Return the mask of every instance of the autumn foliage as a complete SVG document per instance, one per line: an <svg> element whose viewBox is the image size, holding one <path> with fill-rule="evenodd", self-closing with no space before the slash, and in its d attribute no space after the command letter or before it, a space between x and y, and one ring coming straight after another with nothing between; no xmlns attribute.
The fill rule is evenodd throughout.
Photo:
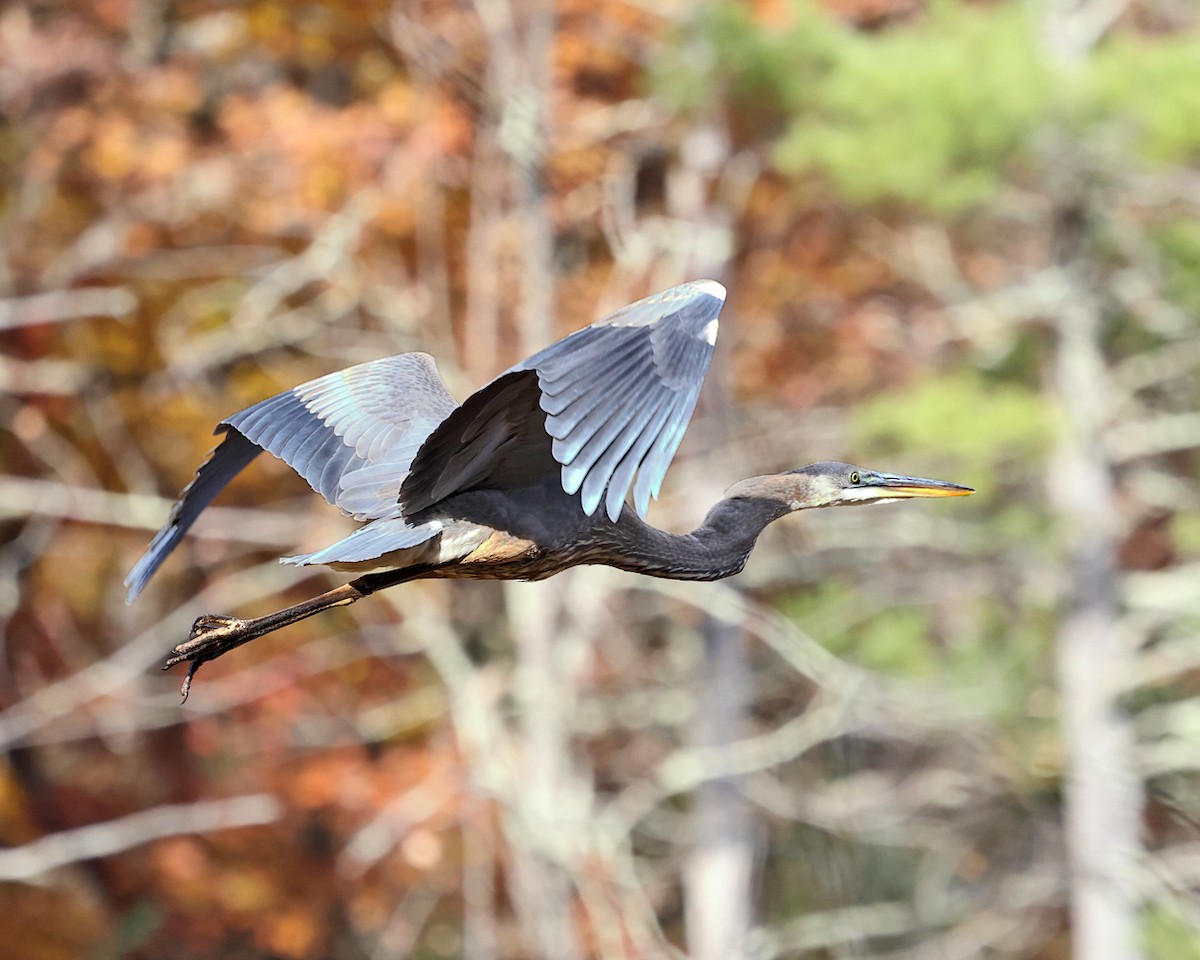
<svg viewBox="0 0 1200 960"><path fill-rule="evenodd" d="M705 845L725 828L747 867L741 956L986 955L1060 959L1082 943L1067 803L1091 748L1073 725L1072 612L1104 610L1124 677L1101 707L1129 788L1121 822L1148 880L1126 898L1145 956L1195 956L1196 744L1197 382L1200 300L1198 26L1176 5L1138 2L1110 21L1056 32L1019 5L862 0L654 5L619 3L160 2L65 2L0 8L0 905L7 956L193 958L716 956L696 923ZM260 613L326 589L329 575L278 567L274 558L334 541L349 525L278 462L254 463L129 609L120 582L205 453L214 422L280 389L357 361L418 348L433 354L458 397L547 342L636 297L705 274L732 290L709 386L652 520L681 531L737 478L834 456L978 486L976 503L798 520L771 531L747 573L729 585L675 587L589 569L539 585L416 584L281 631L205 668L186 708L157 664L200 612ZM1107 607L1080 583L1080 553L1101 554ZM1103 507L1081 514L1074 480L1100 477ZM735 652L733 673L712 675L714 636ZM1100 398L1079 404L1078 362Z"/></svg>

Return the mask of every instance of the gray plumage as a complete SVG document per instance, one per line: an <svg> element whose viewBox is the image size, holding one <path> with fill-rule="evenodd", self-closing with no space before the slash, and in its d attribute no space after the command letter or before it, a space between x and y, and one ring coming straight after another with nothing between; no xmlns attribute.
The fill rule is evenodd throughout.
<svg viewBox="0 0 1200 960"><path fill-rule="evenodd" d="M541 579L578 564L605 564L628 571L672 579L714 580L738 573L766 525L795 510L969 494L970 488L944 481L877 472L827 460L784 473L750 478L733 485L692 533L674 534L651 527L644 520L693 412L713 351L725 290L715 281L700 279L634 303L533 355L456 405L428 355L413 353L372 361L301 385L231 416L216 427L224 438L173 507L166 524L125 581L132 601L212 498L263 449L290 464L324 498L364 524L353 533L321 550L284 559L297 565L324 564L360 573L357 579L300 603L251 620L210 614L198 618L187 641L177 645L166 666L190 660L184 697L199 666L265 633L396 584L420 578Z"/></svg>
<svg viewBox="0 0 1200 960"><path fill-rule="evenodd" d="M504 490L537 485L556 472L565 494L580 493L580 507L590 518L603 500L607 517L615 523L631 487L638 514L644 517L650 496L657 496L665 473L691 416L711 357L725 289L713 281L692 281L630 305L560 341L510 369L457 406L442 381L432 357L418 352L367 362L294 387L224 419L214 432L225 437L180 496L165 525L126 579L127 599L132 602L201 512L226 484L264 449L291 465L321 497L367 525L324 550L285 559L296 564L360 564L425 543L442 531L441 523L414 519L455 495L478 489Z"/></svg>

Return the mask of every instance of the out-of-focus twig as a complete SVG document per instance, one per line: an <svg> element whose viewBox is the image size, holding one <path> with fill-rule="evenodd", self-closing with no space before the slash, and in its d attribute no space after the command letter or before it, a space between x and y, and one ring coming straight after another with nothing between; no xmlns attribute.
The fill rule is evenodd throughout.
<svg viewBox="0 0 1200 960"><path fill-rule="evenodd" d="M661 764L653 780L639 781L627 788L604 812L604 825L617 836L625 836L654 808L672 796L691 791L708 782L769 768L799 757L818 744L850 730L846 723L846 701L831 698L827 703L812 703L802 715L765 734L727 743L717 748L684 748L674 753Z"/></svg>
<svg viewBox="0 0 1200 960"><path fill-rule="evenodd" d="M809 913L775 926L761 926L752 930L746 938L746 956L752 960L766 960L800 951L826 950L867 937L897 936L927 929L928 923L915 915L912 904L894 901L857 905L815 913Z"/></svg>
<svg viewBox="0 0 1200 960"><path fill-rule="evenodd" d="M1134 355L1114 366L1111 376L1114 386L1124 391L1131 392L1162 383L1190 374L1200 367L1200 336L1171 342L1162 348L1142 352Z"/></svg>
<svg viewBox="0 0 1200 960"><path fill-rule="evenodd" d="M391 852L412 829L438 812L456 796L459 785L443 777L432 776L396 797L350 837L343 849L340 860L341 871L349 878L359 877Z"/></svg>
<svg viewBox="0 0 1200 960"><path fill-rule="evenodd" d="M8 881L29 881L66 865L115 854L167 837L271 823L279 818L282 809L278 801L268 793L181 804L165 805L137 812L117 819L59 832L21 846L0 849L0 879Z"/></svg>
<svg viewBox="0 0 1200 960"><path fill-rule="evenodd" d="M1113 459L1121 462L1144 457L1161 455L1200 447L1200 413L1177 413L1158 416L1151 419L1124 423L1110 431L1108 438L1108 446Z"/></svg>
<svg viewBox="0 0 1200 960"><path fill-rule="evenodd" d="M1103 37L1129 6L1129 0L1085 0L1081 2L1066 2L1062 0L1055 0L1045 5L1047 14L1043 24L1043 40L1050 55L1064 64L1075 62L1084 57Z"/></svg>
<svg viewBox="0 0 1200 960"><path fill-rule="evenodd" d="M379 191L367 188L354 196L336 213L332 214L303 251L262 271L239 299L227 325L200 337L191 332L185 342L164 344L170 360L169 371L172 377L194 377L207 368L277 345L295 342L312 335L321 325L351 311L357 299L330 293L339 277L344 279L356 271L352 251L381 201ZM307 310L302 307L283 308L288 300L310 285L328 288L320 308Z"/></svg>
<svg viewBox="0 0 1200 960"><path fill-rule="evenodd" d="M65 322L84 318L101 316L120 317L131 313L137 306L136 295L127 287L90 287L45 292L26 296L0 299L0 330L10 330L18 327Z"/></svg>
<svg viewBox="0 0 1200 960"><path fill-rule="evenodd" d="M148 494L128 494L71 485L52 480L6 476L0 476L0 517L17 517L25 515L45 515L83 522L150 531L157 530L173 504L173 500ZM295 521L291 515L272 511L230 507L210 507L205 513L205 521L196 525L189 535L205 538L228 540L281 547L295 544Z"/></svg>
<svg viewBox="0 0 1200 960"><path fill-rule="evenodd" d="M75 394L87 380L90 374L84 367L72 361L49 359L22 361L0 356L0 393L20 395L52 395L67 396Z"/></svg>
<svg viewBox="0 0 1200 960"><path fill-rule="evenodd" d="M1200 594L1195 588L1200 579L1200 563L1192 563L1161 571L1143 571L1129 574L1123 584L1123 598L1135 610L1163 612L1173 618L1187 615L1200 617Z"/></svg>

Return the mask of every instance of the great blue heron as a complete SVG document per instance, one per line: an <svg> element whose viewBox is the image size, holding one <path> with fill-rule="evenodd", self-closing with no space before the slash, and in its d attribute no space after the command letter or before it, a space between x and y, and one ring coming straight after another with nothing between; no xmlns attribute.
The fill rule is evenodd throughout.
<svg viewBox="0 0 1200 960"><path fill-rule="evenodd" d="M363 574L346 585L253 620L208 614L196 620L188 640L176 646L164 668L191 661L182 689L185 700L199 665L270 631L405 581L423 578L542 579L578 564L603 564L655 577L713 581L741 571L760 533L770 522L799 509L971 494L972 488L944 481L883 473L829 460L784 473L741 480L728 490L695 531L677 536L644 522L650 496L655 497L694 408L714 347L726 289L713 280L696 280L634 303L534 354L456 405L427 354L409 353L370 361L293 388L226 418L214 431L224 437L175 504L166 523L126 579L130 603L214 496L263 449L290 464L324 499L365 524L324 550L283 559L295 565L321 564Z"/></svg>

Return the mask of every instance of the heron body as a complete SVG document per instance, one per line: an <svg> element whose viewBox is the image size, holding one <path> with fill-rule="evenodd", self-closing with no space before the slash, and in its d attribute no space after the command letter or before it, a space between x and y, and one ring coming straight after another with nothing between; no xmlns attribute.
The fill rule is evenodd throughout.
<svg viewBox="0 0 1200 960"><path fill-rule="evenodd" d="M603 564L636 573L675 579L715 580L740 572L765 526L794 510L969 493L971 488L943 481L880 473L829 460L784 473L744 480L731 487L696 530L683 535L658 530L643 519L690 419L711 358L726 291L715 281L700 279L648 297L570 335L507 371L458 405L447 391L430 356L414 352L372 361L303 384L228 417L215 430L223 437L126 580L131 602L215 495L258 454L266 450L288 463L324 498L364 524L342 540L312 553L283 559L297 565L320 564L360 574L357 579L297 605L255 619L203 615L166 664L190 661L184 696L199 665L272 630L401 582L420 578L542 579L576 564Z"/></svg>

